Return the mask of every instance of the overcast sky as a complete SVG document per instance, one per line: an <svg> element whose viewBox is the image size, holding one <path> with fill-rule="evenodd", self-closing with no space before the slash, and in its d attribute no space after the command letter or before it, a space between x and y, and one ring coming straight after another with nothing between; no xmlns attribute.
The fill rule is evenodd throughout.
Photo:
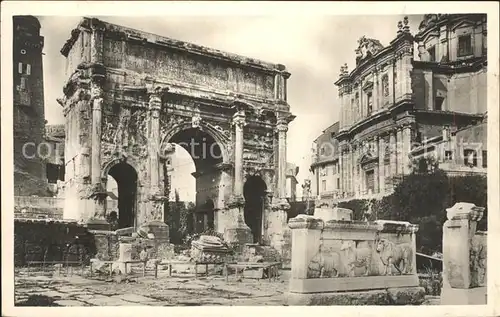
<svg viewBox="0 0 500 317"><path fill-rule="evenodd" d="M338 105L337 90L333 83L337 80L340 66L347 62L351 71L355 58L354 50L357 46L357 40L362 36L378 39L385 47L396 36L397 22L403 19L403 15L377 16L313 16L212 16L144 17L97 17L105 21L209 47L271 62L284 64L292 75L288 82L288 100L293 114L298 117L290 124L288 135L288 161L296 164L301 168L298 177L300 185L309 174L312 141L324 130L338 119ZM62 95L62 85L65 81L64 72L64 58L59 52L65 42L69 38L71 30L77 25L81 17L71 17L38 16L42 26L41 33L45 37L44 60L44 75L46 118L49 124L60 124L64 122L61 108L55 100ZM415 34L422 15L409 15L410 31Z"/></svg>

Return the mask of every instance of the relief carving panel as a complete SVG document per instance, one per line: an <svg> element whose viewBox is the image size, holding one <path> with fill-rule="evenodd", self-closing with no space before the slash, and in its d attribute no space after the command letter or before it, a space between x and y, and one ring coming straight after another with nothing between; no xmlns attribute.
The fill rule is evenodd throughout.
<svg viewBox="0 0 500 317"><path fill-rule="evenodd" d="M350 240L342 239L326 240L321 238L319 248L317 252L309 262L307 273L307 278L355 277L365 276L388 275L393 275L394 270L399 275L405 275L412 274L412 268L413 250L410 244L406 243L396 243L386 239L372 240Z"/></svg>
<svg viewBox="0 0 500 317"><path fill-rule="evenodd" d="M486 234L480 233L476 233L472 239L471 243L470 254L470 261L471 287L475 287L486 286L487 276L487 238Z"/></svg>

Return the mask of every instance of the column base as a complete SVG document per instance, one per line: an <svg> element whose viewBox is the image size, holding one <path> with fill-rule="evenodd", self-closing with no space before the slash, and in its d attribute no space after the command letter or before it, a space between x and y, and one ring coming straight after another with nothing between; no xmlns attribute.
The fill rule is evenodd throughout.
<svg viewBox="0 0 500 317"><path fill-rule="evenodd" d="M233 215L235 221L224 230L224 240L238 253L243 253L244 244L253 243L253 235L251 230L248 226L244 221L243 210L245 203L243 197L232 197L227 205L229 213Z"/></svg>
<svg viewBox="0 0 500 317"><path fill-rule="evenodd" d="M441 294L440 298L441 302L441 305L487 305L487 287L480 287L468 289L459 289L448 287L443 287L441 290Z"/></svg>

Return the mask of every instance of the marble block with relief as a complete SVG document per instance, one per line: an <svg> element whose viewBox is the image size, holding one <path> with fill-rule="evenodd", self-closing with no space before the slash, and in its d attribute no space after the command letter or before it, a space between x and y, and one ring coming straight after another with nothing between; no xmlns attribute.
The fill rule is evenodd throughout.
<svg viewBox="0 0 500 317"><path fill-rule="evenodd" d="M419 283L416 272L415 249L415 236L418 226L403 222L376 222L333 220L324 221L316 216L300 216L290 219L289 224L292 234L292 253L291 274L289 290L298 303L322 298L321 302L325 301L334 304L342 301L340 293L353 292L352 296L364 297L371 290L382 290L381 296L390 301L394 294L411 294L408 304L423 301L423 288L418 287ZM366 299L366 304L376 304L379 302Z"/></svg>

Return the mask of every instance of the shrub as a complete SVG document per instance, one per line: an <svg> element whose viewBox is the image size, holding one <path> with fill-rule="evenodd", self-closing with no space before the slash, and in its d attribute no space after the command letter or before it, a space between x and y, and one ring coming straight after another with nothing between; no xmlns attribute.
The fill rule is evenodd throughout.
<svg viewBox="0 0 500 317"><path fill-rule="evenodd" d="M417 235L417 248L423 253L430 254L434 252L441 252L442 246L442 227L446 219L446 209L458 202L469 202L482 207L487 207L487 178L481 175L465 176L448 176L441 170L434 168L427 168L427 164L434 166L431 162L417 163L420 167L414 169L412 174L404 176L401 182L397 184L394 193L381 199L373 204L371 220L375 218L388 220L407 221L420 225ZM485 210L485 214L478 225L478 230L487 230L487 215Z"/></svg>
<svg viewBox="0 0 500 317"><path fill-rule="evenodd" d="M355 199L353 200L340 202L337 207L349 209L353 211L353 220L363 220L365 219L365 215L369 208L369 200L361 199Z"/></svg>

